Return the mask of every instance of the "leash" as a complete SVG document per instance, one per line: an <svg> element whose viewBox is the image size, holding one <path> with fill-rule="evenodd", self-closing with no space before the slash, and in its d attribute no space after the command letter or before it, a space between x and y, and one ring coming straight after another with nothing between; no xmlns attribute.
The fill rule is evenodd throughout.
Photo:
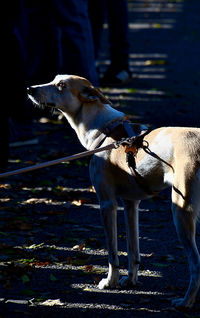
<svg viewBox="0 0 200 318"><path fill-rule="evenodd" d="M121 145L126 147L135 144L137 148L141 148L141 141L142 141L141 137L147 134L140 134L136 131L130 126L130 122L121 118L117 118L117 120L112 121L104 128L102 133L98 137L92 145L92 150L86 151L73 155L65 157L51 161L49 161L31 166L15 170L2 173L0 173L0 178L8 177L11 176L40 169L62 163L67 161L71 161L95 154L96 153L106 150L117 149ZM117 141L106 146L102 147L101 146L107 137L111 136L113 131L121 125L123 125L126 132L129 137L127 138L123 138L119 141Z"/></svg>
<svg viewBox="0 0 200 318"><path fill-rule="evenodd" d="M136 170L136 166L135 159L137 152L139 148L143 148L145 150L146 146L144 142L144 137L151 131L147 130L142 133L141 130L139 135L132 128L126 120L123 123L125 130L129 136L128 138L123 138L119 141L114 142L103 147L101 147L102 141L100 141L99 147L94 149L69 156L54 160L38 164L23 168L3 173L0 174L0 178L3 178L19 174L37 170L43 168L48 167L68 161L70 161L78 159L98 153L106 150L117 149L122 145L125 149L127 163L130 169L133 176L135 176L138 183L143 189L146 193L151 194L155 194L150 191L143 180L143 179ZM115 129L118 125L114 124ZM102 139L105 140L105 138Z"/></svg>
<svg viewBox="0 0 200 318"><path fill-rule="evenodd" d="M119 148L121 145L129 148L126 149L130 149L130 147L133 147L139 149L139 148L143 148L143 139L147 134L147 132L143 133L143 134L126 138L123 138L119 141L114 142L105 146L96 148L92 150L86 151L76 154L58 159L38 164L23 168L6 172L0 174L0 178L8 177L11 176L36 170L48 167L68 161L70 161L78 159L98 153L104 151Z"/></svg>
<svg viewBox="0 0 200 318"><path fill-rule="evenodd" d="M86 151L76 154L58 159L50 161L23 168L3 173L0 174L0 178L8 177L11 176L19 174L36 170L47 167L55 165L63 162L70 161L78 159L95 154L96 153L101 152L107 150L116 149L120 146L121 142L122 141L117 141L106 146L97 148L93 150Z"/></svg>

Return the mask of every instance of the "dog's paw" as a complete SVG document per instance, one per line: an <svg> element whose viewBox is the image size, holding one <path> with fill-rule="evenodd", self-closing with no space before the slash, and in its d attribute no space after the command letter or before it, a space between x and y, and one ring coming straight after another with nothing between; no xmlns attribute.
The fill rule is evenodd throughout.
<svg viewBox="0 0 200 318"><path fill-rule="evenodd" d="M100 289L108 289L109 287L109 282L107 278L106 278L104 279L103 279L99 282L98 287Z"/></svg>
<svg viewBox="0 0 200 318"><path fill-rule="evenodd" d="M127 276L123 276L119 281L119 285L123 288L130 288L136 286L137 282L135 281L134 281Z"/></svg>
<svg viewBox="0 0 200 318"><path fill-rule="evenodd" d="M173 299L172 302L172 306L178 309L179 308L186 308L184 309L191 308L193 306L193 302L189 302L187 301L183 298L179 298L177 299Z"/></svg>
<svg viewBox="0 0 200 318"><path fill-rule="evenodd" d="M102 290L103 289L110 289L115 288L117 284L115 283L111 283L111 282L108 278L104 278L106 279L103 279L99 282L98 287L98 288Z"/></svg>

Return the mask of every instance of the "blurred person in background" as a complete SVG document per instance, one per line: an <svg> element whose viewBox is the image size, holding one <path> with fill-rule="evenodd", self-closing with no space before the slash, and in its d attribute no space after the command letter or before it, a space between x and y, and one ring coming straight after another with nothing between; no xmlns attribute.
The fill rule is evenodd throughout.
<svg viewBox="0 0 200 318"><path fill-rule="evenodd" d="M11 5L5 2L5 7L7 19L5 21L4 43L6 43L4 47L2 60L4 65L4 86L7 98L5 107L3 111L4 120L0 128L0 140L2 152L0 160L0 170L6 167L8 155L8 143L34 139L34 135L32 131L30 123L34 115L33 108L27 100L26 91L26 87L38 83L51 81L58 73L63 74L73 74L85 77L92 82L93 85L98 86L99 82L96 70L94 49L92 32L88 12L88 0L50 0L46 1L34 0L14 0Z"/></svg>
<svg viewBox="0 0 200 318"><path fill-rule="evenodd" d="M101 49L101 45L103 26L104 22L107 21L109 30L109 42L110 60L111 62L106 71L103 77L100 81L101 86L110 86L121 85L125 84L131 80L131 73L129 69L129 46L130 48L128 37L128 9L126 0L89 0L89 13L93 32L93 36L95 48L95 55L97 60Z"/></svg>

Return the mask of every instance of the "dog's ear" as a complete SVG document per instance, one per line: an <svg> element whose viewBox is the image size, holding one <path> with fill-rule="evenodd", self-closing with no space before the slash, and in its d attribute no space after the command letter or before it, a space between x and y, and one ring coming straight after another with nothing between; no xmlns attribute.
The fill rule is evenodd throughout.
<svg viewBox="0 0 200 318"><path fill-rule="evenodd" d="M99 89L92 86L88 86L90 87L85 87L79 95L79 100L80 98L81 102L88 103L92 103L98 100L99 99L102 103L106 104L112 104L103 94Z"/></svg>

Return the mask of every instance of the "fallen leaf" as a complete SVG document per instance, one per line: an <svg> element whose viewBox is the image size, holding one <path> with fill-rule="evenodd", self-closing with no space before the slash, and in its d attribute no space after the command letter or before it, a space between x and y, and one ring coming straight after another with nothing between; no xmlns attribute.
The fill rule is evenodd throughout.
<svg viewBox="0 0 200 318"><path fill-rule="evenodd" d="M167 64L166 60L146 60L145 65L148 66L163 65Z"/></svg>
<svg viewBox="0 0 200 318"><path fill-rule="evenodd" d="M90 288L86 287L82 290L88 292L93 292L94 290Z"/></svg>
<svg viewBox="0 0 200 318"><path fill-rule="evenodd" d="M161 28L161 24L159 23L154 23L154 27L157 28Z"/></svg>
<svg viewBox="0 0 200 318"><path fill-rule="evenodd" d="M81 206L82 204L81 200L73 200L71 203L76 206Z"/></svg>
<svg viewBox="0 0 200 318"><path fill-rule="evenodd" d="M31 266L35 260L35 258L30 258L32 259L28 258L22 258L24 259L20 259L17 261L18 265L18 266L22 267L22 264L24 267L30 265Z"/></svg>
<svg viewBox="0 0 200 318"><path fill-rule="evenodd" d="M84 204L88 204L93 202L92 201L91 199L83 198L79 198L81 199L74 200L70 203L77 206L80 206Z"/></svg>
<svg viewBox="0 0 200 318"><path fill-rule="evenodd" d="M44 244L45 243L42 243L38 244L33 244L25 248L28 249L34 249L43 248Z"/></svg>
<svg viewBox="0 0 200 318"><path fill-rule="evenodd" d="M41 305L46 306L61 306L65 304L61 302L60 299L56 299L52 300L53 299L49 299L41 303Z"/></svg>
<svg viewBox="0 0 200 318"><path fill-rule="evenodd" d="M34 265L38 267L44 267L50 265L50 262L43 262L39 261L35 261L31 263L30 264L30 265Z"/></svg>
<svg viewBox="0 0 200 318"><path fill-rule="evenodd" d="M83 243L79 245L78 244L72 247L74 248L71 249L75 250L79 250L80 251L84 250L85 246L85 243Z"/></svg>
<svg viewBox="0 0 200 318"><path fill-rule="evenodd" d="M96 193L96 191L93 185L89 187L89 192Z"/></svg>
<svg viewBox="0 0 200 318"><path fill-rule="evenodd" d="M0 184L0 189L10 189L11 187L11 185L9 184Z"/></svg>
<svg viewBox="0 0 200 318"><path fill-rule="evenodd" d="M94 266L92 265L85 265L84 269L85 267L85 271L90 272L94 270Z"/></svg>
<svg viewBox="0 0 200 318"><path fill-rule="evenodd" d="M129 88L127 89L128 93L138 93L138 89L134 88Z"/></svg>

